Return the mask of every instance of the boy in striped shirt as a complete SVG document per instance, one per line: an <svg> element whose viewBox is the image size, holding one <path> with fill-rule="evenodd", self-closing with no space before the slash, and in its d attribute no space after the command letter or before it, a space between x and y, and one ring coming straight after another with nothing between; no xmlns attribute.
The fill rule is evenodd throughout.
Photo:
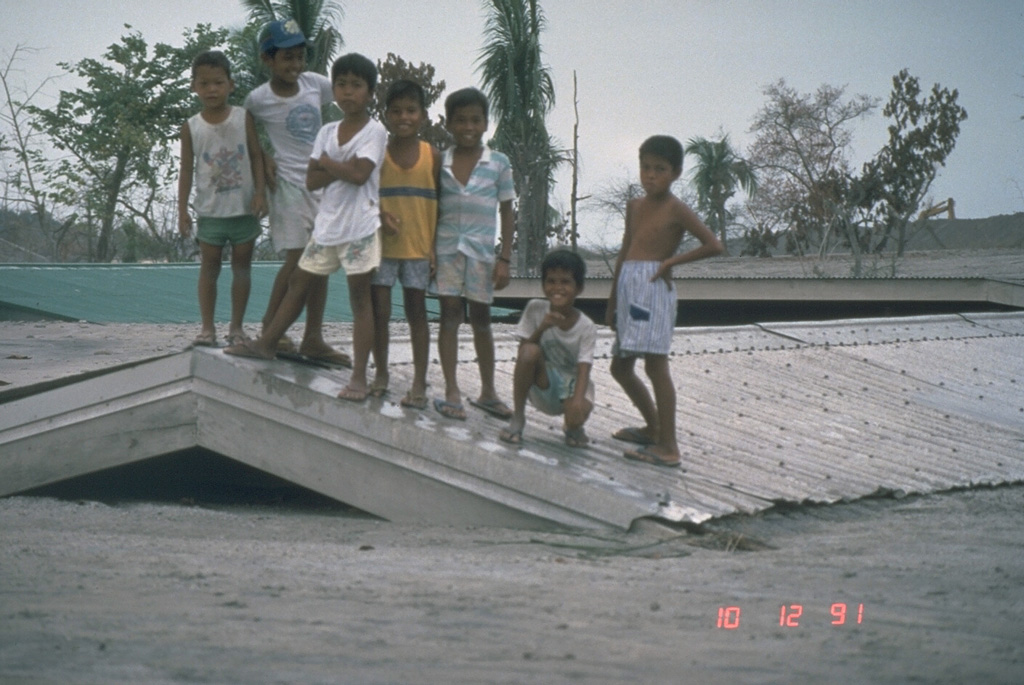
<svg viewBox="0 0 1024 685"><path fill-rule="evenodd" d="M486 147L481 140L488 127L488 104L485 94L474 88L465 88L449 95L445 102L447 128L454 136L454 146L444 152L440 179L439 216L436 237L436 273L432 291L440 299L441 315L438 350L445 382L445 397L434 399L435 409L449 419L465 420L466 415L457 381L458 347L458 329L463 320L467 303L480 375L481 389L479 398L470 402L490 414L506 419L512 416L512 410L497 397L494 385L495 356L490 314L493 291L506 287L510 279L510 260L514 230L512 202L515 195L511 165L504 154ZM501 236L500 254L495 258L496 215L500 216Z"/></svg>

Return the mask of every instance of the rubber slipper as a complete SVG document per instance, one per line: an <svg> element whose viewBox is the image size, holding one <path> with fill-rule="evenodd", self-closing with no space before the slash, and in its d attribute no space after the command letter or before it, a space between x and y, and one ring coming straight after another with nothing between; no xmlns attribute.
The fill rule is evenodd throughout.
<svg viewBox="0 0 1024 685"><path fill-rule="evenodd" d="M612 438L622 441L647 446L655 444L655 440L648 436L643 427L625 427L612 434Z"/></svg>
<svg viewBox="0 0 1024 685"><path fill-rule="evenodd" d="M450 419L464 421L467 417L463 405L460 403L449 402L438 398L433 401L435 410L443 416Z"/></svg>
<svg viewBox="0 0 1024 685"><path fill-rule="evenodd" d="M357 390L349 387L345 387L338 393L337 398L356 403L360 403L365 401L370 393L366 390Z"/></svg>
<svg viewBox="0 0 1024 685"><path fill-rule="evenodd" d="M645 447L642 447L636 450L628 450L623 453L626 459L640 462L652 465L669 468L675 468L681 466L681 461L677 459L672 461L665 460Z"/></svg>
<svg viewBox="0 0 1024 685"><path fill-rule="evenodd" d="M253 347L252 340L241 344L231 346L224 348L223 352L228 355L265 360L273 360L273 355L265 356L258 350Z"/></svg>
<svg viewBox="0 0 1024 685"><path fill-rule="evenodd" d="M515 430L515 431L505 428L500 431L498 436L501 441L511 444L518 445L522 443L522 437L523 429Z"/></svg>
<svg viewBox="0 0 1024 685"><path fill-rule="evenodd" d="M192 347L215 347L217 343L215 334L211 333L201 333L195 337L192 343Z"/></svg>
<svg viewBox="0 0 1024 685"><path fill-rule="evenodd" d="M503 419L510 419L513 415L513 411L503 402L499 399L493 399L489 400L470 400L470 404L493 416Z"/></svg>
<svg viewBox="0 0 1024 685"><path fill-rule="evenodd" d="M400 401L401 406L412 409L423 410L427 408L429 403L428 398L424 395L419 395L413 396L410 390Z"/></svg>
<svg viewBox="0 0 1024 685"><path fill-rule="evenodd" d="M589 445L589 439L582 427L564 431L565 444L570 447L578 448L582 448Z"/></svg>

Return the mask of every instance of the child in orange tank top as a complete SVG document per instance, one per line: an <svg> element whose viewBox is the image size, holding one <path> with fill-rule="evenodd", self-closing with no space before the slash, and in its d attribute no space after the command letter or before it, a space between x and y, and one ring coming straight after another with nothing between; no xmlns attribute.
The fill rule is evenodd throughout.
<svg viewBox="0 0 1024 685"><path fill-rule="evenodd" d="M426 374L429 351L429 332L426 309L426 289L434 269L434 243L437 220L437 194L441 157L436 148L419 138L419 132L426 119L426 95L418 83L403 79L393 83L388 90L385 101L385 122L391 134L381 171L380 204L383 218L382 241L382 260L372 282L375 328L373 354L376 371L370 390L372 395L381 396L387 392L389 380L388 363L390 338L391 292L396 281L402 283L404 304L412 346L414 374L412 385L401 401L402 406L420 410L427 407Z"/></svg>

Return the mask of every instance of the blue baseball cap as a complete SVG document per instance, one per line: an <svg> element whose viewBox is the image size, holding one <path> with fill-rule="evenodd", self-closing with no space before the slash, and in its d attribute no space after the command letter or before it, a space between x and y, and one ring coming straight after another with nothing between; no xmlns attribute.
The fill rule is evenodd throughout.
<svg viewBox="0 0 1024 685"><path fill-rule="evenodd" d="M305 44L306 40L297 22L293 19L275 21L268 24L264 31L260 46L261 53L265 53L273 49L284 49Z"/></svg>

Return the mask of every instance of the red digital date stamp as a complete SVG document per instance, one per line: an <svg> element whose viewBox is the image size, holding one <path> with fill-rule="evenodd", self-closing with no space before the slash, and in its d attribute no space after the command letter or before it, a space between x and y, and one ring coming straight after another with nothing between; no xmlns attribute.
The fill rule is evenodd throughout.
<svg viewBox="0 0 1024 685"><path fill-rule="evenodd" d="M849 623L856 625L862 624L864 617L864 603L850 605L846 603L839 602L831 604L829 611L831 617L830 624L834 626L840 626ZM735 630L740 628L742 612L740 606L719 606L718 611L716 629ZM779 612L778 625L782 627L791 628L799 627L801 621L804 617L804 605L800 604L781 605Z"/></svg>

